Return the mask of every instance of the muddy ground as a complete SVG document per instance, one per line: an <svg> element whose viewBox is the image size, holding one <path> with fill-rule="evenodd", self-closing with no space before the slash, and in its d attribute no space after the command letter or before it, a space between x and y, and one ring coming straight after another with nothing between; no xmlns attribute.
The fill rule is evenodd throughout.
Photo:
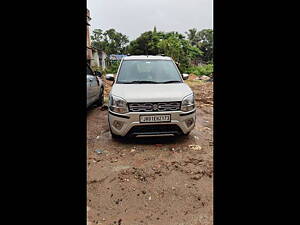
<svg viewBox="0 0 300 225"><path fill-rule="evenodd" d="M116 225L213 225L213 151L212 128L213 120L212 116L213 110L213 82L203 82L191 79L187 81L196 94L197 112L197 119L195 129L186 137L176 137L142 138L122 140L113 140L110 135L107 120L107 111L102 108L90 108L87 112L87 137L88 179L87 183L88 197L88 224ZM107 81L105 93L109 93L111 83Z"/></svg>

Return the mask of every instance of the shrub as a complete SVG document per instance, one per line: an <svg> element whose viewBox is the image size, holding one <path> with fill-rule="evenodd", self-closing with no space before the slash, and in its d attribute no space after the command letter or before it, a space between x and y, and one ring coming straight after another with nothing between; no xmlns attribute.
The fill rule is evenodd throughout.
<svg viewBox="0 0 300 225"><path fill-rule="evenodd" d="M213 64L206 64L208 65L198 66L194 66L190 67L185 71L188 73L192 73L198 76L202 76L204 75L208 76L212 76L213 70Z"/></svg>
<svg viewBox="0 0 300 225"><path fill-rule="evenodd" d="M120 63L120 61L113 61L115 62L111 62L106 68L104 72L106 73L115 74L117 73Z"/></svg>
<svg viewBox="0 0 300 225"><path fill-rule="evenodd" d="M102 73L103 74L116 74L119 66L120 65L120 61L112 61L111 63L110 61L104 70L101 66L93 66L91 67L93 71L98 71Z"/></svg>
<svg viewBox="0 0 300 225"><path fill-rule="evenodd" d="M103 68L100 66L93 66L91 67L93 71L98 71L102 73L104 72Z"/></svg>
<svg viewBox="0 0 300 225"><path fill-rule="evenodd" d="M117 62L113 62L108 66L106 68L106 73L116 73L118 72L119 64L120 66L120 61L115 61Z"/></svg>

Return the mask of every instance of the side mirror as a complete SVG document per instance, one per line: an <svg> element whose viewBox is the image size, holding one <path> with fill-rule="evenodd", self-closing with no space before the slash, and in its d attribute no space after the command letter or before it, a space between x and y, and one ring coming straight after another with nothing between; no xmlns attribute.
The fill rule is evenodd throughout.
<svg viewBox="0 0 300 225"><path fill-rule="evenodd" d="M106 80L114 81L114 77L115 79L114 75L115 74L106 74Z"/></svg>
<svg viewBox="0 0 300 225"><path fill-rule="evenodd" d="M182 74L183 80L187 80L189 78L189 74L184 74L186 73Z"/></svg>
<svg viewBox="0 0 300 225"><path fill-rule="evenodd" d="M98 71L95 71L94 75L95 73L95 76L101 77L102 75L102 73Z"/></svg>

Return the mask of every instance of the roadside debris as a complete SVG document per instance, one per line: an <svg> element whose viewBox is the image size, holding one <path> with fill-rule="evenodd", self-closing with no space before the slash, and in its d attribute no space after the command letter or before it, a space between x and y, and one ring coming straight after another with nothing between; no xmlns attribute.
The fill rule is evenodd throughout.
<svg viewBox="0 0 300 225"><path fill-rule="evenodd" d="M94 151L98 154L103 154L105 152L103 150L97 149Z"/></svg>
<svg viewBox="0 0 300 225"><path fill-rule="evenodd" d="M193 150L200 150L203 148L201 146L197 145L189 145L189 148Z"/></svg>
<svg viewBox="0 0 300 225"><path fill-rule="evenodd" d="M211 79L210 77L204 75L199 78L202 80L207 81Z"/></svg>

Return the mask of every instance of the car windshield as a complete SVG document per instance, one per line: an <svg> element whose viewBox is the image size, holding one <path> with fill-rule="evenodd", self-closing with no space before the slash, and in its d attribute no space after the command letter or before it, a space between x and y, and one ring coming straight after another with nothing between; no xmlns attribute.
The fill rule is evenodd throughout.
<svg viewBox="0 0 300 225"><path fill-rule="evenodd" d="M182 83L181 76L177 70L175 64L170 60L123 60L119 73L118 78L116 83L130 84L131 83Z"/></svg>

